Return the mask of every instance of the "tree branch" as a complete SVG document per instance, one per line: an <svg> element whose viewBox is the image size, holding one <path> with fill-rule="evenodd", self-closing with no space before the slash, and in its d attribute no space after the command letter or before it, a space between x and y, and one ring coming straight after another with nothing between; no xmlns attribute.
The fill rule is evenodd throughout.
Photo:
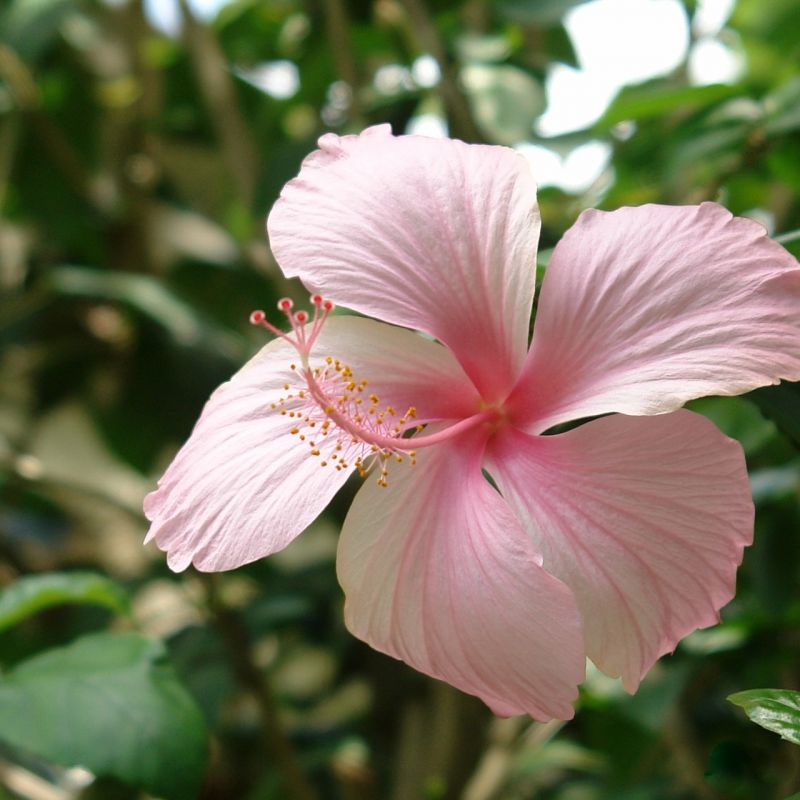
<svg viewBox="0 0 800 800"><path fill-rule="evenodd" d="M440 71L440 82L439 87L448 121L451 135L468 142L479 143L486 142L486 138L479 129L473 118L468 102L459 84L455 68L448 55L441 38L424 0L401 0L420 45L426 51L436 60Z"/></svg>
<svg viewBox="0 0 800 800"><path fill-rule="evenodd" d="M248 127L239 107L233 82L223 53L216 39L208 28L195 20L188 6L187 0L179 0L184 26L184 38L203 99L210 115L212 124L222 149L222 154L232 174L238 191L248 208L252 205L259 168L259 158Z"/></svg>
<svg viewBox="0 0 800 800"><path fill-rule="evenodd" d="M202 578L207 592L208 605L215 626L228 650L234 670L241 685L252 693L259 707L263 741L282 780L287 799L293 800L316 800L317 796L301 767L296 753L282 725L278 706L263 672L252 658L252 652L247 633L237 613L225 605L219 595L216 576L203 574Z"/></svg>
<svg viewBox="0 0 800 800"><path fill-rule="evenodd" d="M350 25L346 6L344 0L323 0L325 13L327 32L337 74L344 81L351 87L352 93L350 108L351 121L360 129L366 125L360 94L360 83L358 67L353 50L349 29Z"/></svg>

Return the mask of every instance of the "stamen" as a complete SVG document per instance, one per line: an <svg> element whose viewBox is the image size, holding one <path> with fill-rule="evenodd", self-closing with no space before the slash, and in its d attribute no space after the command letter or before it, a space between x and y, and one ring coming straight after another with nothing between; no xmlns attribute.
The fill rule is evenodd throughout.
<svg viewBox="0 0 800 800"><path fill-rule="evenodd" d="M290 364L295 374L303 379L304 385L291 392L289 383L282 384L286 394L270 404L270 408L291 419L289 432L308 446L310 455L319 458L321 467L332 463L337 471L353 466L363 478L374 468L377 473L377 485L387 487L390 463L416 463L416 449L440 443L484 422L492 420L498 413L489 408L433 434L419 436L426 426L416 422L417 409L411 405L401 416L392 405L382 406L379 395L373 391L367 394L368 380L355 376L350 366L328 355L315 367L310 364L311 350L335 304L318 294L310 296L313 317L303 310L293 311L294 303L290 298L283 298L276 304L292 327L288 334L271 324L262 310L252 311L250 323L263 328L292 345L300 356L300 364Z"/></svg>

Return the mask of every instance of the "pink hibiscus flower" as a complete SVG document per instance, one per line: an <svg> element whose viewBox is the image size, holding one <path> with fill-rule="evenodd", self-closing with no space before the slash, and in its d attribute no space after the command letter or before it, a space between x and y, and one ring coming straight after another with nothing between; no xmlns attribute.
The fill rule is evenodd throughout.
<svg viewBox="0 0 800 800"><path fill-rule="evenodd" d="M570 718L587 657L633 692L652 664L692 630L717 623L719 611L734 595L735 571L752 536L753 512L742 449L706 419L679 407L700 395L734 395L781 379L800 380L800 266L755 223L711 203L584 212L554 250L542 288L532 343L528 350L539 222L534 182L525 161L511 149L410 136L395 137L382 125L355 136L325 135L278 200L267 221L272 250L283 271L315 292L313 320L282 303L293 330L274 339L210 399L191 437L145 502L151 533L173 569L227 570L281 550L314 520L353 471L375 470L359 490L343 526L337 559L348 628L374 647L482 699L499 715L527 713L539 719ZM330 300L378 320L328 315ZM601 415L562 434L541 435L557 424ZM253 321L276 331L259 312Z"/></svg>

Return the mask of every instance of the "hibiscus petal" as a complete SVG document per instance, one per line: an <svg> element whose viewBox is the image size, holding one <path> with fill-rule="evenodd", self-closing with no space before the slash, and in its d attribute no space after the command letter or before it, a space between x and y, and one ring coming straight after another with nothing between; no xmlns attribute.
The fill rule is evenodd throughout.
<svg viewBox="0 0 800 800"><path fill-rule="evenodd" d="M488 400L502 399L509 390L525 357L534 287L539 218L535 186L526 161L511 149L415 136L392 137L389 126L378 126L356 136L324 135L319 141L320 149L305 159L299 176L286 185L268 220L269 243L284 273L340 304L379 319L424 331L448 345Z"/></svg>
<svg viewBox="0 0 800 800"><path fill-rule="evenodd" d="M631 693L658 657L673 650L679 640L695 629L716 624L719 610L734 596L736 568L752 538L753 510L744 459L740 446L699 415L684 410L650 418L612 415L556 436L532 436L509 427L490 445L490 469L502 492L530 534L535 547L543 553L543 567L563 581L574 591L583 615L588 656L606 673L621 677Z"/></svg>
<svg viewBox="0 0 800 800"><path fill-rule="evenodd" d="M303 388L302 381L290 365L298 359L293 347L281 339L270 342L209 400L193 432L153 492L145 499L145 513L153 524L147 537L168 553L168 564L178 572L193 562L200 570L222 570L236 567L282 549L317 517L346 479L353 467L336 471L331 457L336 438L318 439L319 457L311 455L309 442L289 433L297 420L271 406L288 393L285 386ZM312 353L311 366L329 356L348 362L356 375L368 378L371 391L380 392L381 403L395 404L402 414L409 404L417 406L419 419L459 416L465 402L478 396L454 359L443 346L403 329L360 318L338 317L328 320ZM290 401L287 410L300 402Z"/></svg>
<svg viewBox="0 0 800 800"><path fill-rule="evenodd" d="M480 462L484 438L479 434L420 451L417 466L393 465L385 490L370 479L358 493L344 524L337 561L338 576L346 594L345 619L350 630L373 647L482 699L499 715L527 713L541 720L572 717L577 684L583 679L585 663L580 619L570 590L540 567L540 558L502 498L481 475Z"/></svg>
<svg viewBox="0 0 800 800"><path fill-rule="evenodd" d="M635 415L668 412L699 396L737 394L784 379L800 380L800 266L787 251L767 238L763 228L751 220L735 217L718 205L707 203L697 206L675 207L650 205L611 212L586 211L563 237L553 253L542 288L531 353L513 400L519 425L537 433L559 422L615 411Z"/></svg>

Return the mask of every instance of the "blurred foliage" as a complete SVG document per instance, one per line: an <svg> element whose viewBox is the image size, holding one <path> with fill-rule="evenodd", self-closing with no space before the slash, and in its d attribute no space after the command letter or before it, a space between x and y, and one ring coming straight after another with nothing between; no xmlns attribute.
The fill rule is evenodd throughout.
<svg viewBox="0 0 800 800"><path fill-rule="evenodd" d="M303 291L283 280L263 240L263 216L320 134L389 121L398 134L425 114L444 120L451 134L471 141L541 144L563 154L598 139L612 147L611 163L585 192L542 189L543 249L550 249L583 208L652 202L692 203L711 198L767 224L797 256L800 248L800 52L800 20L796 0L740 0L717 38L742 53L746 67L735 84L692 85L686 63L668 75L622 90L592 127L546 140L533 127L546 106L545 80L554 63L577 63L563 20L577 0L233 0L206 24L181 0L179 35L155 30L139 0L4 0L0 5L0 485L0 779L0 798L182 798L266 800L281 798L526 800L657 800L783 798L800 788L800 750L751 723L724 698L757 685L798 690L800 634L800 395L796 386L769 387L744 398L706 399L692 405L745 445L757 507L756 537L740 571L739 592L718 627L692 635L654 669L633 698L600 673L590 672L575 721L565 724L493 719L483 705L368 649L345 633L333 563L338 526L356 485L347 486L326 515L283 554L227 575L170 574L160 553L142 547L141 499L189 431L208 394L263 343L246 322L250 310ZM698 4L685 0L690 20Z"/></svg>

